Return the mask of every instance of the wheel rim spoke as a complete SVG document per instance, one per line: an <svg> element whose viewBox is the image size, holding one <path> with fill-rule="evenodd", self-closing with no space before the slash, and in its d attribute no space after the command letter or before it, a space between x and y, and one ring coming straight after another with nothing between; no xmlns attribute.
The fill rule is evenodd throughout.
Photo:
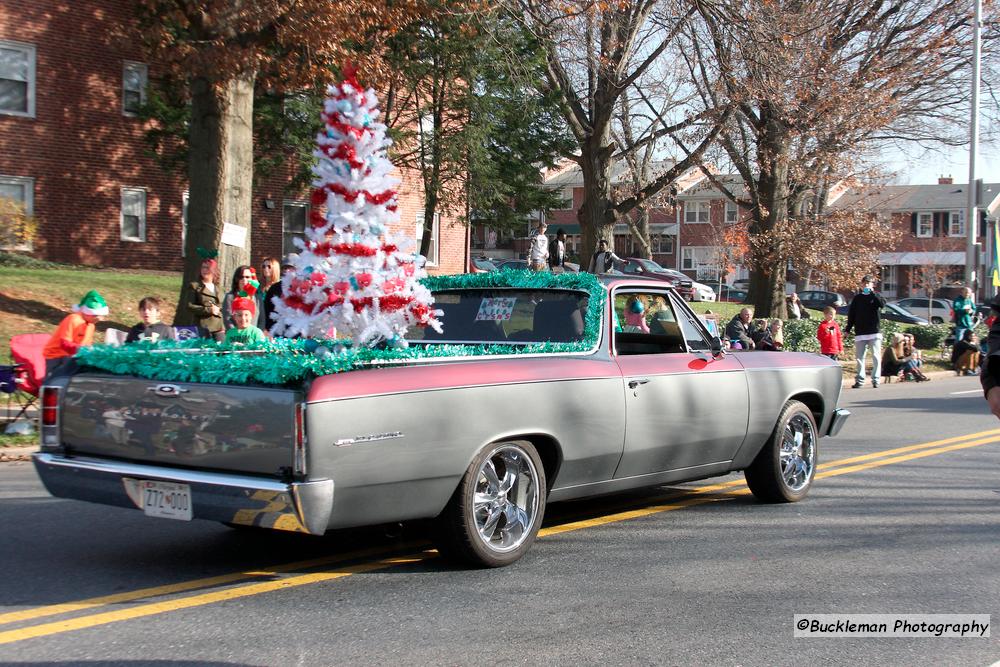
<svg viewBox="0 0 1000 667"><path fill-rule="evenodd" d="M811 421L804 414L795 414L789 421L784 428L779 459L781 476L784 483L791 491L796 492L804 488L810 481L815 463L815 453L816 433Z"/></svg>

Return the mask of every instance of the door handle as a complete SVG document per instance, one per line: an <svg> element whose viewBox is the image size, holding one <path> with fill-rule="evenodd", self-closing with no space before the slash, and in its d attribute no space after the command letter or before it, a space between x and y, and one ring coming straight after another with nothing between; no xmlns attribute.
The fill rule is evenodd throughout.
<svg viewBox="0 0 1000 667"><path fill-rule="evenodd" d="M649 382L649 378L637 378L629 381L627 386L631 389L635 389L640 385L645 384Z"/></svg>

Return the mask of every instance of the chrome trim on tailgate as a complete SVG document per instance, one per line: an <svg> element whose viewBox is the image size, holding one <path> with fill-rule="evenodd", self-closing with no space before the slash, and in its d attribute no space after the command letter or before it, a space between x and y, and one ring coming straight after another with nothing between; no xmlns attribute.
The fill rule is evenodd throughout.
<svg viewBox="0 0 1000 667"><path fill-rule="evenodd" d="M829 427L826 434L828 436L836 436L839 432L849 416L851 415L849 410L838 408L834 410Z"/></svg>
<svg viewBox="0 0 1000 667"><path fill-rule="evenodd" d="M140 479L190 484L194 518L289 531L322 534L326 531L333 504L334 483L331 479L287 483L242 475L204 472L77 457L70 458L50 453L35 453L32 458L37 471L48 491L54 496L124 507L138 507L128 492L129 480Z"/></svg>

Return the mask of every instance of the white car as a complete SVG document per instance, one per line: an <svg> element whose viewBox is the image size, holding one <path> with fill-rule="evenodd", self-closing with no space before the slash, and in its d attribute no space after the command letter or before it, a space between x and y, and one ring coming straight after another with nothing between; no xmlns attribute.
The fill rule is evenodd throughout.
<svg viewBox="0 0 1000 667"><path fill-rule="evenodd" d="M692 281L692 286L693 292L691 300L694 301L713 302L717 300L716 292L709 286L698 282Z"/></svg>

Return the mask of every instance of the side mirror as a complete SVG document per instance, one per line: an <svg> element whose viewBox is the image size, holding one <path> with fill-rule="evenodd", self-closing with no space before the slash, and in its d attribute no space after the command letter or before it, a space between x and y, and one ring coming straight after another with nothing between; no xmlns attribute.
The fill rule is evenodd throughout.
<svg viewBox="0 0 1000 667"><path fill-rule="evenodd" d="M710 348L714 357L721 357L724 353L724 347L721 338L717 336L713 336L710 341Z"/></svg>

